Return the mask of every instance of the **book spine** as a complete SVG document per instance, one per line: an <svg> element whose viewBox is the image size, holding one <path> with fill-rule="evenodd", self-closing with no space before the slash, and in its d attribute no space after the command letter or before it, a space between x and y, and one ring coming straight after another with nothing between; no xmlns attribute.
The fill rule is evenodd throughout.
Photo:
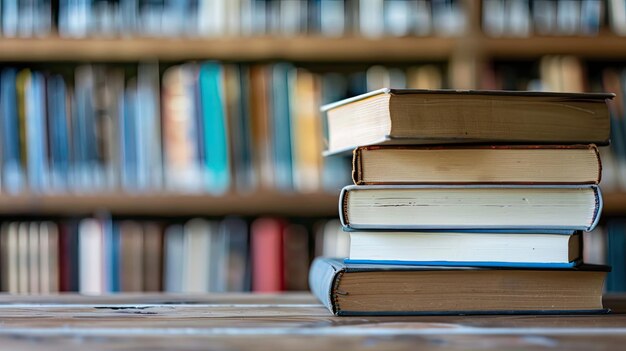
<svg viewBox="0 0 626 351"><path fill-rule="evenodd" d="M603 205L603 201L601 191L599 187L595 185L591 186L592 190L593 188L596 204L593 215L593 220L591 224L588 228L584 229L587 231L592 231L597 225L600 219L600 215L602 212Z"/></svg>
<svg viewBox="0 0 626 351"><path fill-rule="evenodd" d="M598 165L598 175L596 179L596 183L594 184L598 184L601 182L602 178L602 170L603 168L601 159L598 147L594 144L590 144L589 147L594 153L597 159Z"/></svg>
<svg viewBox="0 0 626 351"><path fill-rule="evenodd" d="M359 147L353 151L352 164L352 180L355 185L360 185L364 184L362 178L363 174L362 165L362 155L363 149Z"/></svg>
<svg viewBox="0 0 626 351"><path fill-rule="evenodd" d="M284 235L284 224L279 219L265 218L261 218L252 223L251 230L251 245L252 267L252 290L256 292L276 292L284 289L284 261L283 257L284 253L283 245Z"/></svg>
<svg viewBox="0 0 626 351"><path fill-rule="evenodd" d="M339 269L331 264L325 258L316 258L312 263L309 274L309 286L314 296L333 314L337 315L338 310L335 299L333 297L335 288L343 272L341 269Z"/></svg>
<svg viewBox="0 0 626 351"><path fill-rule="evenodd" d="M348 220L347 205L349 189L349 187L345 187L341 189L341 190L339 198L339 209L338 207L339 218L342 226L347 229L350 229L351 227Z"/></svg>
<svg viewBox="0 0 626 351"><path fill-rule="evenodd" d="M217 195L222 194L227 191L230 185L230 181L228 144L226 128L226 117L223 103L224 99L222 95L223 90L222 85L223 71L219 64L212 62L206 62L200 67L199 80L201 98L201 109L204 143L204 165L207 190L212 193Z"/></svg>

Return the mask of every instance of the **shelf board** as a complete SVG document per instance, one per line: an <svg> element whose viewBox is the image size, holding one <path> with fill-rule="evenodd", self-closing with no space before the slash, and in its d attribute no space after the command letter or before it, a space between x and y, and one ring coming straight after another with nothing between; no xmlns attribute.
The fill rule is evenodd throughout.
<svg viewBox="0 0 626 351"><path fill-rule="evenodd" d="M602 195L603 199L603 215L614 216L626 216L626 192L608 192L604 191Z"/></svg>
<svg viewBox="0 0 626 351"><path fill-rule="evenodd" d="M251 216L270 215L312 217L333 216L338 216L338 194L319 193L313 194L267 193L245 195L231 194L221 196L199 195L161 194L140 195L118 194L68 195L24 195L14 196L4 195L0 196L0 215L91 215L103 211L114 215L131 216L152 216L165 217L188 216L215 216L234 215Z"/></svg>
<svg viewBox="0 0 626 351"><path fill-rule="evenodd" d="M463 42L463 38L440 37L388 37L377 39L358 37L347 37L333 38L314 36L291 37L152 38L101 38L71 39L55 37L39 38L0 38L0 61L54 62L59 61L129 62L154 59L165 61L197 60L206 59L249 61L282 60L301 62L373 62L447 60L467 46ZM526 38L503 37L493 38L481 35L471 39L472 50L486 58L528 59L550 54L569 54L587 58L618 59L626 58L626 38L607 33L596 36L537 36Z"/></svg>
<svg viewBox="0 0 626 351"><path fill-rule="evenodd" d="M325 37L259 37L237 38L185 38L181 39L169 38L124 38L108 39L104 38L72 39L50 37L48 38L0 38L0 61L28 61L32 62L71 61L133 61L155 59L167 61L202 59L232 60L243 61L281 60L306 62L399 61L424 60L443 60L448 58L456 47L457 39L440 37L416 37L371 39L358 37L329 38Z"/></svg>
<svg viewBox="0 0 626 351"><path fill-rule="evenodd" d="M334 217L338 215L338 194L321 193L305 194L297 194L266 192L247 195L229 194L222 196L166 194L133 195L127 194L56 195L22 195L16 196L0 195L0 215L92 215L101 211L122 216L150 216L165 217L188 216L217 216L232 215L253 216L268 215L314 217ZM617 193L605 192L603 196L604 204L603 214L607 216L626 215L626 193Z"/></svg>
<svg viewBox="0 0 626 351"><path fill-rule="evenodd" d="M479 41L483 54L487 58L500 58L519 59L536 58L544 55L557 54L573 55L585 58L614 59L622 59L626 58L626 37L622 37L610 34L603 34L598 36L581 36L553 37L553 36L522 38L492 38L484 37Z"/></svg>

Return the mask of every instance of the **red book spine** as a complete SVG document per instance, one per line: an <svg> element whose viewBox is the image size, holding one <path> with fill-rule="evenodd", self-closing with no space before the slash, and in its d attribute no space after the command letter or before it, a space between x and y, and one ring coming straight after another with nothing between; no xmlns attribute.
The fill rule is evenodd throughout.
<svg viewBox="0 0 626 351"><path fill-rule="evenodd" d="M62 292L67 292L71 291L71 265L70 240L67 225L63 224L59 224L59 260L58 264L59 270L59 290Z"/></svg>
<svg viewBox="0 0 626 351"><path fill-rule="evenodd" d="M252 291L257 292L276 292L284 290L284 266L283 241L284 223L280 220L269 218L261 218L254 221L251 228L252 281Z"/></svg>

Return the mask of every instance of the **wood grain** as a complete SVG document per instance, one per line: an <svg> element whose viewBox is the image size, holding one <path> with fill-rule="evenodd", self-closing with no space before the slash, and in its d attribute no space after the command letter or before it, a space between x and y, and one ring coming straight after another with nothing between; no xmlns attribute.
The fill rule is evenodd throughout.
<svg viewBox="0 0 626 351"><path fill-rule="evenodd" d="M576 350L603 349L607 350L620 348L626 340L626 315L620 313L584 316L439 316L403 317L334 317L309 294L257 295L199 295L128 294L98 297L69 295L49 296L0 296L0 345L10 350L35 350L45 345L49 350L96 350L107 349L124 350L217 349L240 350L347 350L360 349L415 350L502 349L539 350L554 348ZM606 305L622 312L626 296L616 295L605 298Z"/></svg>

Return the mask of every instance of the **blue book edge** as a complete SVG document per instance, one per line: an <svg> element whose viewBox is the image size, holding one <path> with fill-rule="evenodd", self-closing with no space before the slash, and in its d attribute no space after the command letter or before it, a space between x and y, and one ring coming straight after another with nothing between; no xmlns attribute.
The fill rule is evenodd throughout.
<svg viewBox="0 0 626 351"><path fill-rule="evenodd" d="M378 265L392 265L415 266L428 266L451 267L487 267L510 268L553 268L564 269L576 267L583 262L579 261L574 261L566 263L561 263L553 262L548 263L532 262L502 262L478 261L474 262L470 261L410 261L388 260L354 260L346 258L344 260L344 264L349 265L359 264Z"/></svg>

